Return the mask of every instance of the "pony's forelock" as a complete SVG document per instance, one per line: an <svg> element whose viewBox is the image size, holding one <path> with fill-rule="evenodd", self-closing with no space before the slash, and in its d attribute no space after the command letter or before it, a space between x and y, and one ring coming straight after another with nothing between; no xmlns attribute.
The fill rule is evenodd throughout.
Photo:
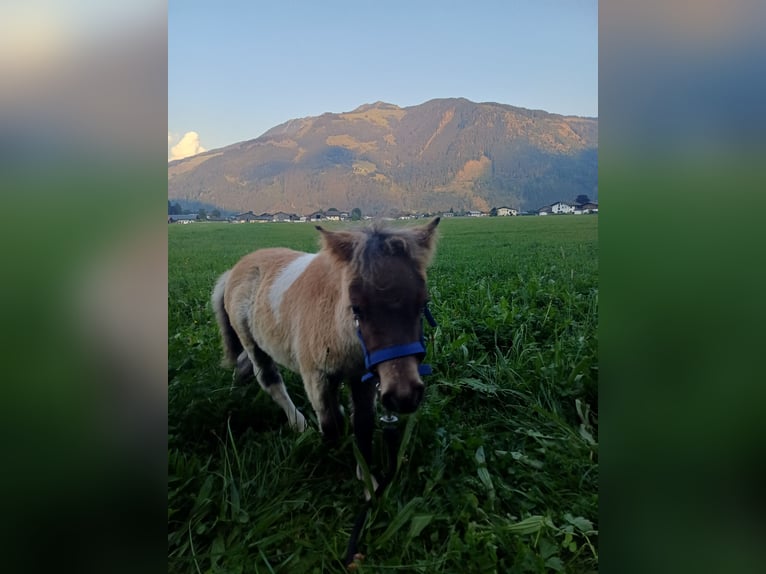
<svg viewBox="0 0 766 574"><path fill-rule="evenodd" d="M355 246L351 265L354 272L360 276L374 278L386 272L384 267L386 258L393 256L411 259L421 274L425 274L425 270L431 259L432 245L422 245L419 228L397 228L378 222L365 229L360 230Z"/></svg>
<svg viewBox="0 0 766 574"><path fill-rule="evenodd" d="M425 271L433 255L435 244L435 229L438 222L438 218L427 225L405 228L391 226L379 220L363 227L341 231L327 231L317 225L317 229L322 233L322 247L347 266L352 275L374 281L386 272L385 268L386 258L392 256L410 259L421 274L425 275Z"/></svg>

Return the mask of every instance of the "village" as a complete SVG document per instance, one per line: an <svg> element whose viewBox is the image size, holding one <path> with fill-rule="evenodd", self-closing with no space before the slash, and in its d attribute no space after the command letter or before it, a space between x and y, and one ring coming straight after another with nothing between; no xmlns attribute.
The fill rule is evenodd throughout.
<svg viewBox="0 0 766 574"><path fill-rule="evenodd" d="M209 214L205 212L182 214L168 214L168 223L179 223L183 224L201 221L219 221L233 223L301 222L336 221L350 221L369 220L374 218L368 215L362 215L360 210L344 211L332 208L322 211L315 211L307 215L301 215L283 212L257 214L251 211L236 214L225 217L216 212ZM520 211L514 208L505 206L494 208L487 212L476 210L453 210L430 213L413 213L401 214L395 217L382 217L387 220L408 220L439 216L447 218L454 217L489 217L567 215L573 215L594 214L598 213L598 203L589 201L581 203L559 201L536 210L528 211Z"/></svg>

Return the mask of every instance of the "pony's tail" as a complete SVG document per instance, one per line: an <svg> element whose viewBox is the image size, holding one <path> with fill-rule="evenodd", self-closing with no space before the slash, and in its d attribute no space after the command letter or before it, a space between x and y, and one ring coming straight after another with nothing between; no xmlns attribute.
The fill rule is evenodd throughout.
<svg viewBox="0 0 766 574"><path fill-rule="evenodd" d="M211 298L211 302L221 334L224 353L224 357L222 361L223 366L229 367L235 365L238 357L244 349L237 334L234 329L224 305L224 294L226 285L230 271L225 271L219 278L213 290Z"/></svg>

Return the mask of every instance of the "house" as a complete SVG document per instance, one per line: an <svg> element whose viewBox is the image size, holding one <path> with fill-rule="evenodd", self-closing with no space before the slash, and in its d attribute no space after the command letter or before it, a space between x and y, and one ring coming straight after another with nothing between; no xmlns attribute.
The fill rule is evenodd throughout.
<svg viewBox="0 0 766 574"><path fill-rule="evenodd" d="M575 209L575 205L565 202L556 202L550 206L551 213L558 214L567 214L574 213Z"/></svg>
<svg viewBox="0 0 766 574"><path fill-rule="evenodd" d="M280 211L276 213L272 216L272 221L277 222L283 222L287 221L288 222L297 219L297 215L285 213Z"/></svg>
<svg viewBox="0 0 766 574"><path fill-rule="evenodd" d="M452 211L448 211L450 212L442 212L441 215L443 217L454 217L454 212Z"/></svg>
<svg viewBox="0 0 766 574"><path fill-rule="evenodd" d="M198 214L175 214L168 216L168 223L176 223L187 224L198 220Z"/></svg>
<svg viewBox="0 0 766 574"><path fill-rule="evenodd" d="M342 215L340 211L334 208L330 208L325 212L324 217L329 221L341 221L342 219L341 215Z"/></svg>
<svg viewBox="0 0 766 574"><path fill-rule="evenodd" d="M584 214L597 213L598 213L598 205L597 203L589 202L590 203L581 204L579 207Z"/></svg>
<svg viewBox="0 0 766 574"><path fill-rule="evenodd" d="M470 217L481 217L487 214L477 210L471 210L466 213Z"/></svg>
<svg viewBox="0 0 766 574"><path fill-rule="evenodd" d="M229 220L232 223L248 223L253 221L256 216L251 210L247 212L241 213L230 217Z"/></svg>
<svg viewBox="0 0 766 574"><path fill-rule="evenodd" d="M500 207L496 209L497 216L516 216L518 215L518 211L516 209L508 207Z"/></svg>
<svg viewBox="0 0 766 574"><path fill-rule="evenodd" d="M307 216L307 220L310 221L319 221L325 219L324 213L320 211L316 211Z"/></svg>

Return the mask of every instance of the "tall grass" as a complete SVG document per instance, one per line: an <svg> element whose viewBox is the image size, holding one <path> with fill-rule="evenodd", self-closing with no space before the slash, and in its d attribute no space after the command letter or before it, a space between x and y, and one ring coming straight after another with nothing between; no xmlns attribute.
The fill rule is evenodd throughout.
<svg viewBox="0 0 766 574"><path fill-rule="evenodd" d="M596 572L598 564L598 482L597 325L598 317L597 216L443 220L437 254L429 274L430 305L439 327L429 330L429 361L434 368L421 410L402 420L403 441L397 477L373 506L359 542L365 555L358 572ZM298 376L286 372L285 380L296 403L314 425L301 436L290 431L282 412L257 386L232 387L231 372L220 367L219 339L207 299L217 276L248 251L277 244L315 252L318 235L311 225L287 224L169 226L169 571L174 572L345 572L341 560L357 513L363 507L362 487L354 477L355 463L350 434L335 450L324 446ZM384 446L377 430L375 471L384 467Z"/></svg>

